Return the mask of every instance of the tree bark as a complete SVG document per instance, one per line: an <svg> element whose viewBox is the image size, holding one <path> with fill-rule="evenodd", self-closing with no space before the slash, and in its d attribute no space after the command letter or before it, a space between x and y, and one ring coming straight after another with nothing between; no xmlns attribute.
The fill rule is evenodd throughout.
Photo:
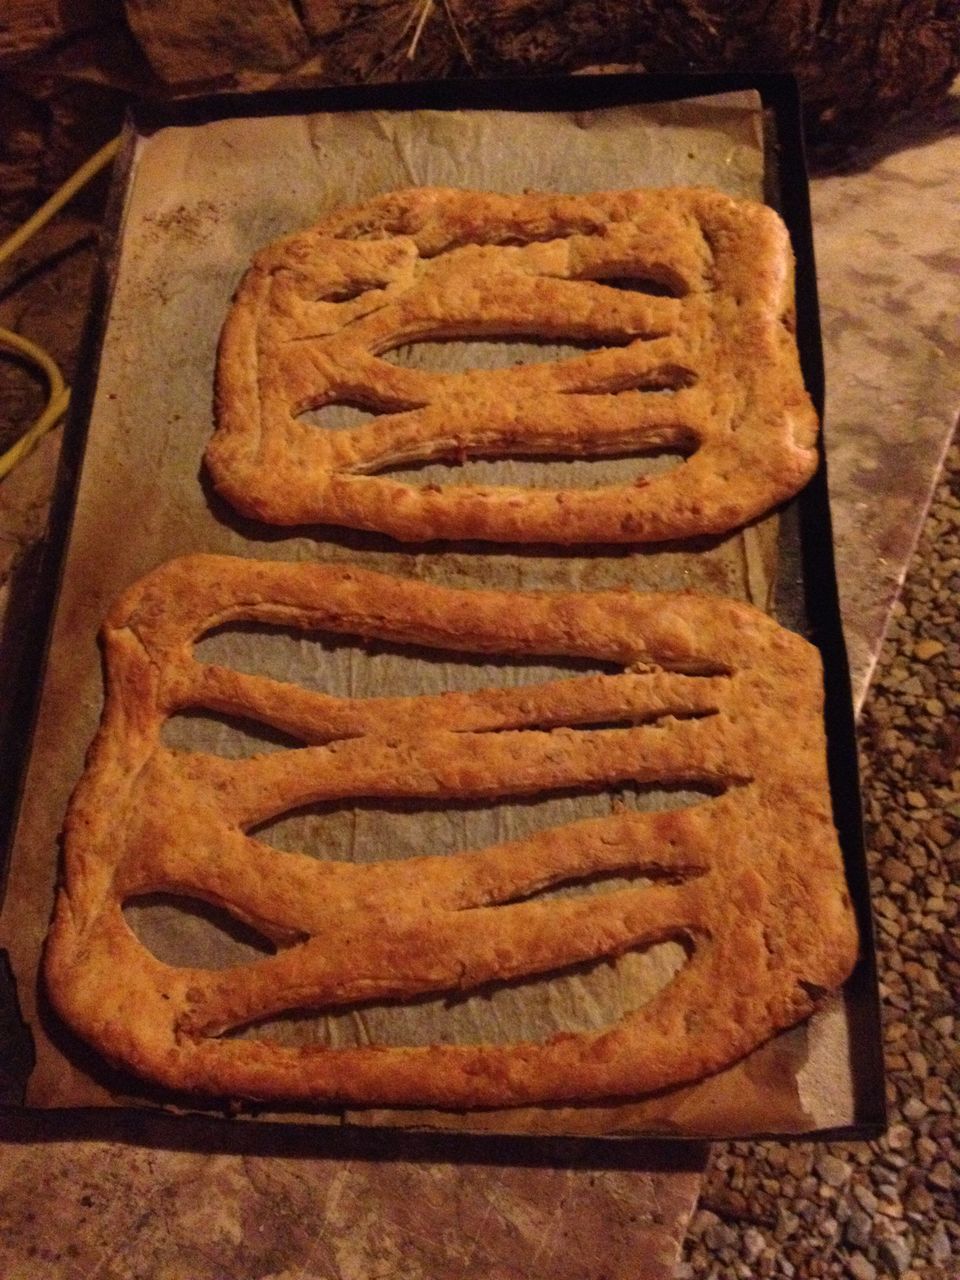
<svg viewBox="0 0 960 1280"><path fill-rule="evenodd" d="M960 0L749 0L736 6L727 0L239 0L230 6L214 0L10 0L0 21L0 66L7 74L8 92L39 93L48 102L55 83L91 83L145 96L294 85L321 85L459 76L524 75L580 70L595 64L616 64L655 72L776 70L795 73L801 86L808 134L813 144L868 140L898 115L921 112L943 99L960 68ZM0 166L12 159L0 131Z"/></svg>
<svg viewBox="0 0 960 1280"><path fill-rule="evenodd" d="M960 69L960 6L956 0L752 0L738 6L719 0L495 0L483 8L460 0L455 11L478 66L486 72L542 72L560 67L573 70L591 63L627 62L650 72L740 70L793 72L802 89L809 135L815 139L869 135L896 114L941 100Z"/></svg>

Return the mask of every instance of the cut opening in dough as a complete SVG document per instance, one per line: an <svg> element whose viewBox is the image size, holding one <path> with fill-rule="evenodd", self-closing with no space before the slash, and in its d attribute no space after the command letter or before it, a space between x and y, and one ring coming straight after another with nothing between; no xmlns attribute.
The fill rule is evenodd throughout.
<svg viewBox="0 0 960 1280"><path fill-rule="evenodd" d="M456 335L444 340L428 340L402 345L379 352L379 359L400 367L437 372L463 372L467 370L494 370L557 363L612 346L628 346L637 335L624 333L619 341L608 340L601 346L592 341L557 343L546 340L538 341L526 336L509 336L472 339Z"/></svg>
<svg viewBox="0 0 960 1280"><path fill-rule="evenodd" d="M467 850L487 847L514 839L525 839L566 823L626 810L641 812L688 809L708 803L727 790L719 780L715 785L632 784L618 787L569 789L550 795L531 795L502 802L468 801L385 800L381 798L309 805L250 828L248 835L280 852L303 853L320 858L367 863L407 859L428 853L455 857ZM657 864L658 848L652 846L643 860L644 876Z"/></svg>
<svg viewBox="0 0 960 1280"><path fill-rule="evenodd" d="M333 1048L373 1044L400 1047L449 1043L468 1044L515 1044L514 1029L522 1019L527 1043L542 1043L557 1035L595 1032L616 1024L625 1016L644 1007L674 980L692 958L694 948L686 934L682 934L628 950L619 956L604 958L537 976L491 983L471 992L426 996L407 1001L382 1001L358 1004L318 1017L311 1011L294 1011L227 1032L227 1038L270 1041L287 1045L322 1044Z"/></svg>
<svg viewBox="0 0 960 1280"><path fill-rule="evenodd" d="M175 713L166 719L161 728L161 743L170 750L182 752L201 752L229 759L242 759L303 746L303 741L256 719L220 713L206 708L189 708Z"/></svg>
<svg viewBox="0 0 960 1280"><path fill-rule="evenodd" d="M309 631L267 624L242 622L221 625L204 632L194 645L193 656L199 662L223 665L244 673L265 676L297 684L304 688L356 698L403 696L453 688L466 693L488 688L532 685L564 677L597 674L620 674L623 669L614 662L559 656L476 654L371 639L363 643L335 632Z"/></svg>
<svg viewBox="0 0 960 1280"><path fill-rule="evenodd" d="M126 923L144 947L162 963L176 967L186 966L212 970L223 970L250 963L277 952L273 942L223 908L189 895L169 892L137 894L125 902L122 909Z"/></svg>
<svg viewBox="0 0 960 1280"><path fill-rule="evenodd" d="M663 475L683 465L694 450L681 447L657 447L648 451L583 458L549 456L535 457L512 457L507 449L490 457L447 457L377 467L375 474L400 479L406 477L420 485L470 485L483 488L506 484L533 490L538 489L584 491L623 483L622 462L628 458L633 465L634 482L641 478Z"/></svg>

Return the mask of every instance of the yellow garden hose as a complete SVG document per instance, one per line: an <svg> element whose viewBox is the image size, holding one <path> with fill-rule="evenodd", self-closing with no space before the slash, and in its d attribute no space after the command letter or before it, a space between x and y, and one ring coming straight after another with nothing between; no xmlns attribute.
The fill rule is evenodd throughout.
<svg viewBox="0 0 960 1280"><path fill-rule="evenodd" d="M0 326L0 350L25 358L44 374L48 385L48 397L46 407L34 423L17 442L0 456L0 480L4 477L30 452L42 436L62 417L69 403L70 392L55 361L43 349L21 335ZM112 161L119 148L121 138L117 137L106 144L89 159L24 223L0 245L0 265L15 253L32 235L49 221L91 178Z"/></svg>

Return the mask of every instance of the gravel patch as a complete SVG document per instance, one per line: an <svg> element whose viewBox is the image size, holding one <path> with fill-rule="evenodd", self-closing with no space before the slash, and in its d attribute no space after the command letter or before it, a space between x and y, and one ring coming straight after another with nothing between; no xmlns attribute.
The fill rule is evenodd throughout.
<svg viewBox="0 0 960 1280"><path fill-rule="evenodd" d="M960 441L952 447L880 659L860 727L862 780L885 1026L885 1048L890 1127L883 1139L866 1143L727 1143L714 1146L698 1209L688 1234L679 1280L751 1280L755 1277L854 1280L957 1280L960 1274L960 927Z"/></svg>

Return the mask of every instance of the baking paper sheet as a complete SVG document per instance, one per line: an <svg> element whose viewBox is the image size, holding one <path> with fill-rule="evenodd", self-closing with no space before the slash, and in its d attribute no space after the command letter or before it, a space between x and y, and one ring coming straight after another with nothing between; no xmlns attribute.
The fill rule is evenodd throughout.
<svg viewBox="0 0 960 1280"><path fill-rule="evenodd" d="M200 459L211 429L211 395L216 339L233 290L255 249L336 209L400 186L436 184L515 192L530 189L576 192L619 187L705 184L738 196L762 196L764 171L760 103L753 93L677 103L563 114L419 111L228 119L139 137L127 191L117 273L37 733L13 862L3 928L39 1053L27 1100L41 1106L116 1104L137 1097L34 1006L37 961L53 898L58 829L99 717L102 689L95 634L111 600L136 578L173 555L202 550L271 558L347 560L422 580L510 589L697 588L770 606L778 522L773 516L739 534L684 547L549 549L477 545L405 547L376 536L320 528L294 534L246 522L224 507L204 483ZM833 1064L829 1097L812 1080L799 1092L809 1033L795 1029L713 1081L625 1106L533 1109L466 1116L366 1111L349 1115L354 1122L483 1128L497 1131L751 1133L847 1123L851 1117L849 1074L832 1018L832 1038L819 1042L818 1061ZM606 1024L662 986L685 958L679 944L668 943L572 974L401 1008L352 1010L327 1018L280 1019L269 1030L286 1041L424 1043L452 1037L463 1040L533 1038ZM554 796L501 805L389 806L378 802L291 814L256 834L280 847L356 861L477 847L626 804L645 806L694 802L697 796L617 790L615 794ZM201 643L200 655L340 694L363 696L521 683L551 677L558 666L465 660L238 627ZM172 962L231 963L251 952L252 939L225 935L201 912L159 898L127 909L129 922L157 955ZM457 476L439 463L419 470L420 479L598 485L637 473L637 459L468 463ZM569 349L542 343L423 343L389 357L428 368L463 368L561 357ZM234 754L281 748L210 717L181 716L165 728L169 745ZM318 430L345 423L326 410ZM676 463L666 457L648 461L651 471Z"/></svg>

